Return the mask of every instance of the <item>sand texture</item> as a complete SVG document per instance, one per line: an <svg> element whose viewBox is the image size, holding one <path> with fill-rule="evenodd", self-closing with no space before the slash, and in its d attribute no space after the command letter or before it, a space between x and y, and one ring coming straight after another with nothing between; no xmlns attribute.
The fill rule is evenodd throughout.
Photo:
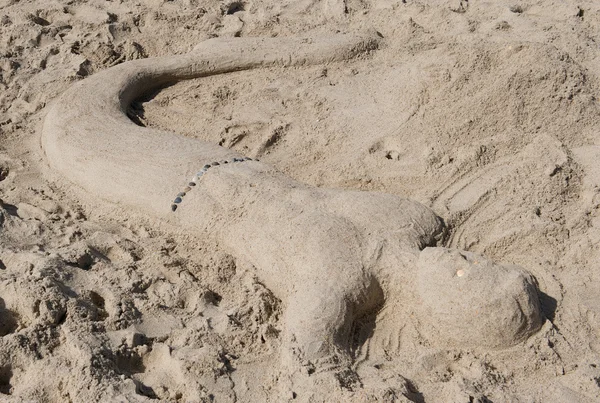
<svg viewBox="0 0 600 403"><path fill-rule="evenodd" d="M354 1L225 1L175 0L67 1L0 0L0 401L79 402L285 402L600 402L600 5L595 1Z"/></svg>

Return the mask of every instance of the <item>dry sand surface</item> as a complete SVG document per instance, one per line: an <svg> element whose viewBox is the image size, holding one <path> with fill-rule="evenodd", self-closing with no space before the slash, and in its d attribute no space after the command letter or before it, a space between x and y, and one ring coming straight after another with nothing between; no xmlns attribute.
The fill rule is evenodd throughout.
<svg viewBox="0 0 600 403"><path fill-rule="evenodd" d="M510 402L600 402L600 4L596 1L359 0L243 1L185 0L107 1L0 0L0 401L81 402L205 401ZM212 167L172 213L170 203L202 165L244 156L259 159ZM206 76L173 83L173 77Z"/></svg>

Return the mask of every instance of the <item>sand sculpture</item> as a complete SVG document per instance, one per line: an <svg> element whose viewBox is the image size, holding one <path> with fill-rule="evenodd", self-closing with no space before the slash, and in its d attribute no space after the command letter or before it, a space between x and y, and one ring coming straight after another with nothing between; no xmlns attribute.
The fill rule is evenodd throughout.
<svg viewBox="0 0 600 403"><path fill-rule="evenodd" d="M286 365L310 362L314 365L346 365L352 361L353 323L374 314L390 300L401 301L396 305L416 316L420 332L436 345L496 348L506 348L526 339L540 328L542 322L535 279L521 268L501 266L475 254L435 246L444 235L444 223L427 206L389 194L316 188L298 182L262 162L250 160L232 150L168 132L134 125L125 112L135 97L174 81L272 65L287 66L345 61L377 49L379 38L376 34L336 35L328 37L215 39L204 42L189 54L123 63L75 84L51 106L43 126L43 147L50 166L70 182L95 197L169 221L200 235L212 232L233 255L255 267L257 275L284 303L282 363Z"/></svg>

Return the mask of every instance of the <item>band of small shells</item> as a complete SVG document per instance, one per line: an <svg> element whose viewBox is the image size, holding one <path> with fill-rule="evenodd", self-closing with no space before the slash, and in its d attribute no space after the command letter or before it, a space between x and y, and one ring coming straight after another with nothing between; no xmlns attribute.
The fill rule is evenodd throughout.
<svg viewBox="0 0 600 403"><path fill-rule="evenodd" d="M178 193L176 197L171 205L171 209L174 213L177 210L178 206L183 200L187 193L192 190L193 187L196 186L197 182L210 168L221 165L232 163L242 162L247 161L251 161L254 159L247 157L243 158L234 158L230 160L223 160L219 162L212 162L211 164L207 164L197 173L195 175L188 184L188 186L184 188L182 192Z"/></svg>

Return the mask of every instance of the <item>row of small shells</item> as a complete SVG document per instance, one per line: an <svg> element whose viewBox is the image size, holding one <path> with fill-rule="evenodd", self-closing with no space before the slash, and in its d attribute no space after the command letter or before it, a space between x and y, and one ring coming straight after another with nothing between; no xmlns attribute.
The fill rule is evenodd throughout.
<svg viewBox="0 0 600 403"><path fill-rule="evenodd" d="M197 173L195 175L188 184L188 186L184 188L182 192L178 193L176 197L171 205L171 209L174 213L177 210L178 206L183 200L187 193L192 190L193 187L196 186L197 182L210 168L221 165L232 163L242 162L247 161L252 161L252 158L248 157L243 158L234 158L230 160L225 160L218 162L212 162L211 164L207 164Z"/></svg>

